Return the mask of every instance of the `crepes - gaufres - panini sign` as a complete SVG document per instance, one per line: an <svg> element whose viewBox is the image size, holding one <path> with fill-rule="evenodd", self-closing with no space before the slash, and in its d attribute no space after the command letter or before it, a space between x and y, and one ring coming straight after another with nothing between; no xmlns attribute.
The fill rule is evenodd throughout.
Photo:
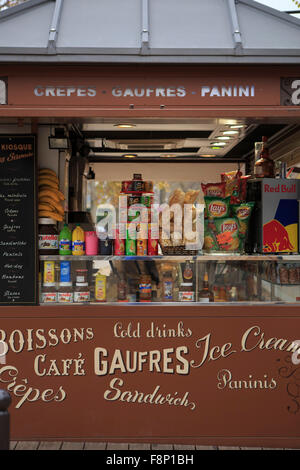
<svg viewBox="0 0 300 470"><path fill-rule="evenodd" d="M300 106L300 68L260 67L226 67L216 66L206 67L200 66L188 67L167 65L135 68L131 66L105 67L101 66L85 68L66 66L53 68L49 65L42 68L36 66L31 69L8 68L7 77L0 77L0 104L11 106L45 107L52 106L104 106L133 108L147 106L169 107L176 106L198 107L205 106L243 106L247 107L262 106L296 107Z"/></svg>

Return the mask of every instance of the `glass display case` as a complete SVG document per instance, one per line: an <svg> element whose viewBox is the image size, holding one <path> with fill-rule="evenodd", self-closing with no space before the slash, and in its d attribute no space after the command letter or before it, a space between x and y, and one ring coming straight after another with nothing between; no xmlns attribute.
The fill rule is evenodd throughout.
<svg viewBox="0 0 300 470"><path fill-rule="evenodd" d="M300 255L211 255L206 254L197 256L102 256L40 256L40 277L39 281L41 305L58 304L70 305L79 304L132 304L141 305L149 303L154 304L194 304L235 302L246 303L297 303L300 299Z"/></svg>

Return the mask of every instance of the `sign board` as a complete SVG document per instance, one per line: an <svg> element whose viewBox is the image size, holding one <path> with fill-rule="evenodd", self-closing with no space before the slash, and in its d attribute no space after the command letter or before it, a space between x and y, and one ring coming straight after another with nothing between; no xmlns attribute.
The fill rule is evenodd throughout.
<svg viewBox="0 0 300 470"><path fill-rule="evenodd" d="M131 64L95 65L84 66L63 64L58 67L46 64L29 66L15 65L7 65L5 72L7 79L2 79L2 105L0 111L0 116L97 116L103 112L111 116L129 116L136 117L164 115L178 117L178 112L183 116L222 116L241 117L285 115L299 111L300 97L300 66L236 66L171 64L135 65Z"/></svg>
<svg viewBox="0 0 300 470"><path fill-rule="evenodd" d="M104 306L52 307L46 306L33 309L10 307L10 316L2 317L0 329L0 343L7 362L0 367L0 388L9 389L11 397L12 440L39 439L68 440L72 439L129 442L144 442L213 443L217 445L265 446L290 447L299 442L300 398L299 360L299 316L297 307L212 306L208 307L148 306L141 311L129 306Z"/></svg>
<svg viewBox="0 0 300 470"><path fill-rule="evenodd" d="M11 305L36 305L38 300L37 287L37 245L36 182L35 136L30 135L0 135L0 279L1 283L0 298L0 304Z"/></svg>

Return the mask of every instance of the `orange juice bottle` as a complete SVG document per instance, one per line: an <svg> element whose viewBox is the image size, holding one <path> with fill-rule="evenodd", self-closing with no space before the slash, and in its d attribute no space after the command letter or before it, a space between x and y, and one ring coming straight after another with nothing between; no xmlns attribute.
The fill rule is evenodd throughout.
<svg viewBox="0 0 300 470"><path fill-rule="evenodd" d="M72 255L82 256L85 255L85 234L83 229L78 224L75 228L72 233Z"/></svg>

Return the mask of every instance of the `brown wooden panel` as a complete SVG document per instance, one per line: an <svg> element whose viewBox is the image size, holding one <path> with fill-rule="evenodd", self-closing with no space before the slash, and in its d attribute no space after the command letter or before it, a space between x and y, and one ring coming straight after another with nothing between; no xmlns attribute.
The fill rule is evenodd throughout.
<svg viewBox="0 0 300 470"><path fill-rule="evenodd" d="M191 445L237 447L299 447L300 403L299 365L292 363L292 352L287 350L299 336L300 310L298 306L241 306L225 306L165 307L148 307L89 306L71 309L62 307L0 308L0 338L7 345L8 351L0 366L0 387L9 389L12 396L10 411L12 423L12 440L94 441L116 443L149 443L160 445Z"/></svg>
<svg viewBox="0 0 300 470"><path fill-rule="evenodd" d="M126 64L126 66L118 65L92 65L52 65L8 65L3 72L7 75L8 105L1 105L0 116L85 116L99 116L104 112L106 116L128 116L129 108L131 117L160 116L178 116L178 112L183 116L223 116L230 111L230 116L256 116L289 115L291 108L294 116L300 112L300 106L291 105L280 99L281 77L300 79L299 66L260 66L174 65L153 65L135 66Z"/></svg>

